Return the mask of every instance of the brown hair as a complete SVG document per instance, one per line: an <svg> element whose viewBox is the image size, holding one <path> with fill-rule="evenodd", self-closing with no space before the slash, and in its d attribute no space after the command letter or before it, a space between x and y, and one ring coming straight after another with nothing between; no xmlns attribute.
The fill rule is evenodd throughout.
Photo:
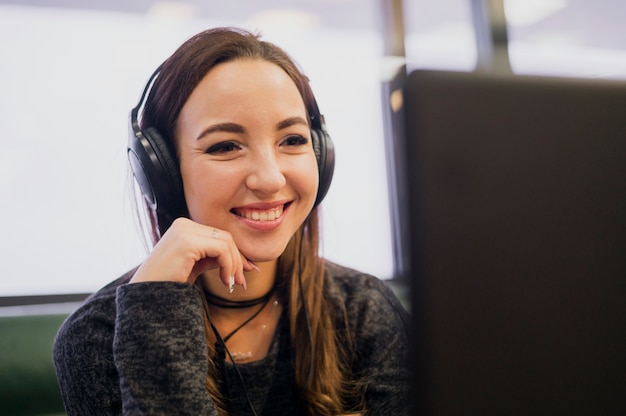
<svg viewBox="0 0 626 416"><path fill-rule="evenodd" d="M318 254L319 240L318 212L316 207L291 239L284 252L279 258L276 279L281 299L286 305L295 357L295 377L303 401L307 403L308 413L314 415L335 415L363 409L362 387L353 377L351 370L355 354L353 350L344 307L333 303L325 297L323 260ZM181 109L194 88L211 69L221 63L238 59L261 59L275 64L282 68L294 82L301 95L309 115L315 112L315 102L308 81L291 58L280 48L270 43L260 40L259 36L243 30L231 28L216 28L199 33L184 43L164 62L145 103L141 125L155 127L167 142L171 151L176 152L175 137L176 125ZM207 389L222 414L226 414L217 383L215 362L210 358ZM209 357L215 356L214 345L215 337L206 321ZM154 214L150 212L153 237L160 234ZM337 323L346 330L336 331Z"/></svg>

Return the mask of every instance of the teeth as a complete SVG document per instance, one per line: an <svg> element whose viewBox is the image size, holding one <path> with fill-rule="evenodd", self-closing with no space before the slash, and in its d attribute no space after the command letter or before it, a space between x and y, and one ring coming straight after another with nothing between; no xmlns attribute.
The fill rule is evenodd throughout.
<svg viewBox="0 0 626 416"><path fill-rule="evenodd" d="M272 221L280 218L283 212L283 206L281 206L268 210L258 211L260 210L250 211L239 211L239 215L247 219L255 221Z"/></svg>

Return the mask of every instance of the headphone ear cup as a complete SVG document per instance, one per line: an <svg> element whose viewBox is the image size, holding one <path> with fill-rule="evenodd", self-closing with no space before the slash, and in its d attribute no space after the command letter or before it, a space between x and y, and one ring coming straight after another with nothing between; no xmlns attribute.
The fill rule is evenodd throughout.
<svg viewBox="0 0 626 416"><path fill-rule="evenodd" d="M169 217L171 221L185 212L184 192L182 182L182 178L176 158L161 135L156 128L152 127L143 130L135 130L129 137L128 156L133 172L143 194L159 215Z"/></svg>
<svg viewBox="0 0 626 416"><path fill-rule="evenodd" d="M319 205L326 195L330 187L334 173L335 159L334 145L330 136L324 129L312 129L311 133L313 149L317 160L319 175L319 183L315 206Z"/></svg>

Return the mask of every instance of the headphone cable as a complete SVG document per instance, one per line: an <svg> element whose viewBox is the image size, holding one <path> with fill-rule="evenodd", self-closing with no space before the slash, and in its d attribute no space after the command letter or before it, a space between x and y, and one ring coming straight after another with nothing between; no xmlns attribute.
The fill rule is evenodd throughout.
<svg viewBox="0 0 626 416"><path fill-rule="evenodd" d="M217 358L220 360L220 366L223 370L225 358L225 353L227 354L239 378L248 405L251 411L253 416L258 416L249 396L246 384L238 366L232 356L222 337L221 336L212 320L208 311L208 303L206 298L202 292L201 294L207 319L217 339L215 346ZM224 383L226 381L224 375L222 375Z"/></svg>
<svg viewBox="0 0 626 416"><path fill-rule="evenodd" d="M304 292L302 279L303 267L302 255L303 251L303 247L304 231L303 232L299 244L298 267L298 275L299 291L303 309L303 313L305 318L307 330L309 338L310 352L311 356L310 357L309 370L306 383L306 390L310 389L313 382L315 349L313 333L309 317L308 308Z"/></svg>

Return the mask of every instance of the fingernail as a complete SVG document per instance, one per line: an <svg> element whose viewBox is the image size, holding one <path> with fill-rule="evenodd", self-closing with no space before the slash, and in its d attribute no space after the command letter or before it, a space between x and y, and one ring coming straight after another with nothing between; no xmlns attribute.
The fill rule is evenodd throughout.
<svg viewBox="0 0 626 416"><path fill-rule="evenodd" d="M253 262L249 260L248 261L252 268L258 272L260 272L260 270L258 266Z"/></svg>
<svg viewBox="0 0 626 416"><path fill-rule="evenodd" d="M232 294L234 290L235 280L234 276L230 276L229 279L229 293L231 293Z"/></svg>
<svg viewBox="0 0 626 416"><path fill-rule="evenodd" d="M247 285L245 277L243 279L242 286L245 292L247 289Z"/></svg>

